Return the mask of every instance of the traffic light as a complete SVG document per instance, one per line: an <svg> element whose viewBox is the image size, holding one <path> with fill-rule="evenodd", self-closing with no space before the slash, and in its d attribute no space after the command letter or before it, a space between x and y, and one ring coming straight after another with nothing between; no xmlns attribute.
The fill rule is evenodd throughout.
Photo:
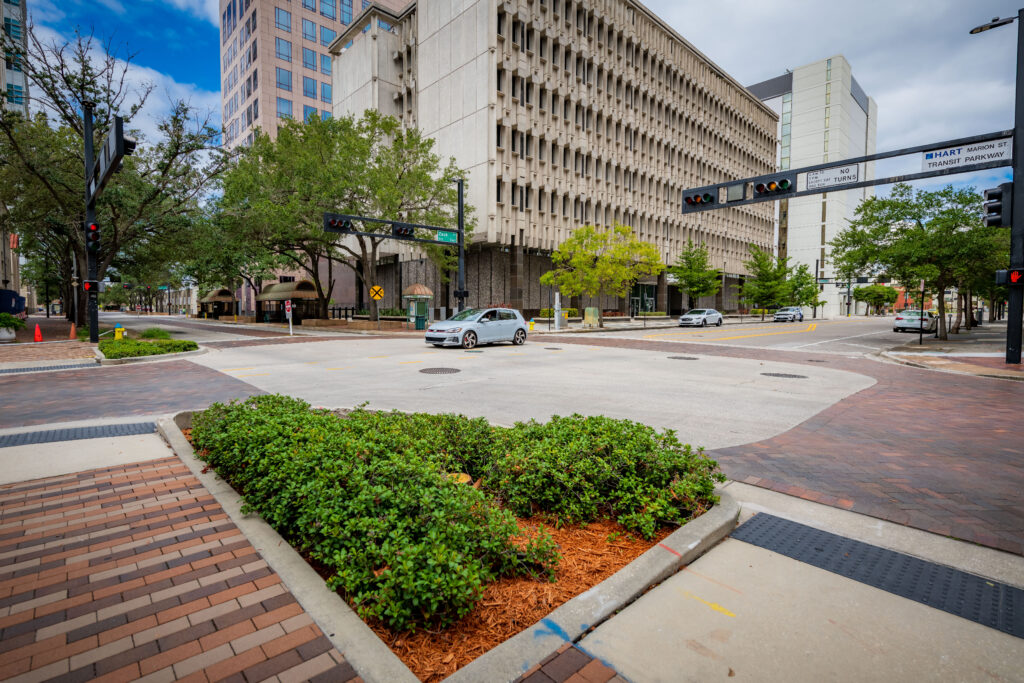
<svg viewBox="0 0 1024 683"><path fill-rule="evenodd" d="M687 207L692 208L696 208L702 206L710 205L714 203L715 199L714 195L709 192L699 192L689 195L684 195L683 199Z"/></svg>
<svg viewBox="0 0 1024 683"><path fill-rule="evenodd" d="M1012 204L1013 182L1001 184L998 188L984 190L984 224L988 227L1010 227L1012 223Z"/></svg>
<svg viewBox="0 0 1024 683"><path fill-rule="evenodd" d="M134 285L127 283L123 283L123 289L132 289Z"/></svg>
<svg viewBox="0 0 1024 683"><path fill-rule="evenodd" d="M412 225L400 224L392 224L392 236L396 238L407 239L413 237L415 229Z"/></svg>
<svg viewBox="0 0 1024 683"><path fill-rule="evenodd" d="M996 285L1024 286L1024 268L1018 268L1006 270L996 270Z"/></svg>
<svg viewBox="0 0 1024 683"><path fill-rule="evenodd" d="M354 231L353 222L351 217L345 215L324 213L324 230L328 232L341 233L350 233Z"/></svg>
<svg viewBox="0 0 1024 683"><path fill-rule="evenodd" d="M99 282L95 280L83 280L83 288L84 292L91 296L97 296L100 290Z"/></svg>
<svg viewBox="0 0 1024 683"><path fill-rule="evenodd" d="M100 241L99 226L94 222L86 225L86 243L87 251L94 254L99 252L100 248Z"/></svg>
<svg viewBox="0 0 1024 683"><path fill-rule="evenodd" d="M754 186L755 196L764 196L789 193L795 190L795 184L792 178L788 177L779 178L757 182Z"/></svg>

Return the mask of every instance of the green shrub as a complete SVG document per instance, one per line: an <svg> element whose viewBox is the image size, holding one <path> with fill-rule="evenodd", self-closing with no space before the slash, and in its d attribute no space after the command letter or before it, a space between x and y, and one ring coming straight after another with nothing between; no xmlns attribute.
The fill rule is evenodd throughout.
<svg viewBox="0 0 1024 683"><path fill-rule="evenodd" d="M8 313L4 312L0 314L0 328L8 329L12 331L16 331L25 328L26 324L22 319Z"/></svg>
<svg viewBox="0 0 1024 683"><path fill-rule="evenodd" d="M640 317L666 316L667 314L664 312L651 312L643 311L638 313L639 318Z"/></svg>
<svg viewBox="0 0 1024 683"><path fill-rule="evenodd" d="M103 340L99 342L99 349L107 358L114 359L132 357L136 357L193 351L198 349L196 342L188 340L167 340L145 341L125 339L121 340Z"/></svg>
<svg viewBox="0 0 1024 683"><path fill-rule="evenodd" d="M161 328L157 328L148 328L139 334L139 338L144 339L156 339L167 340L172 338L169 332Z"/></svg>
<svg viewBox="0 0 1024 683"><path fill-rule="evenodd" d="M396 431L405 418L375 418L376 414L363 411L353 420L345 420L286 396L261 396L228 405L216 404L194 419L192 436L200 455L232 484L244 498L247 510L257 511L294 546L330 571L329 586L342 589L363 617L377 618L396 630L449 624L468 613L482 594L484 585L502 575L529 574L552 577L557 555L551 536L544 531L528 540L511 513L498 508L482 491L454 482L437 463L446 459L428 440L466 419L445 415L429 434L401 436ZM462 447L468 447L476 438L471 428ZM388 430L379 439L374 429L378 423ZM426 423L430 416L416 417L411 422ZM478 433L487 423L474 423Z"/></svg>
<svg viewBox="0 0 1024 683"><path fill-rule="evenodd" d="M538 317L545 318L549 318L554 316L554 309L550 308L540 309ZM579 317L578 309L574 308L562 308L561 311L569 317Z"/></svg>
<svg viewBox="0 0 1024 683"><path fill-rule="evenodd" d="M548 533L527 540L512 517L546 513L557 523L581 523L608 516L648 539L665 524L682 524L715 502L714 485L725 478L703 451L680 443L673 431L660 431L631 421L573 415L542 424L532 421L503 428L463 416L353 410L343 419L290 397L271 394L228 405L216 404L194 418L192 439L201 456L241 493L248 509L257 512L302 552L331 571L329 585L342 589L363 616L376 617L396 629L448 624L469 612L486 584L501 575L552 573L557 557ZM464 472L483 481L482 491L452 481L446 474Z"/></svg>

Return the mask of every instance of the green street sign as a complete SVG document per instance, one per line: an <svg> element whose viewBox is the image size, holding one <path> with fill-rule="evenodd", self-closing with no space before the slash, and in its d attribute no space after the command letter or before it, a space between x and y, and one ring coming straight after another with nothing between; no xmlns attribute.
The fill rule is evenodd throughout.
<svg viewBox="0 0 1024 683"><path fill-rule="evenodd" d="M818 284L828 284L832 281L831 280L830 278L818 278L817 281Z"/></svg>
<svg viewBox="0 0 1024 683"><path fill-rule="evenodd" d="M457 243L458 239L458 236L457 232L449 231L438 231L436 238L438 241L450 243Z"/></svg>

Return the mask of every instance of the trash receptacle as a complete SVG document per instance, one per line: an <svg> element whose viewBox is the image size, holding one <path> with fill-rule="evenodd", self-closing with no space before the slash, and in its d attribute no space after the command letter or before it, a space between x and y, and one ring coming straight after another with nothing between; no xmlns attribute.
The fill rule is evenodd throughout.
<svg viewBox="0 0 1024 683"><path fill-rule="evenodd" d="M417 314L415 317L415 330L426 330L426 315L421 315Z"/></svg>

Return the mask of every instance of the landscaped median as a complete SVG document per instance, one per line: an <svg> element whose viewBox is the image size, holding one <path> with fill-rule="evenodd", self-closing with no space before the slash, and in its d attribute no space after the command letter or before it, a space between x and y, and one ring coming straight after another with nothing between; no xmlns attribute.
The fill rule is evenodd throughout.
<svg viewBox="0 0 1024 683"><path fill-rule="evenodd" d="M666 432L628 421L576 415L504 428L461 416L372 412L362 408L340 414L318 409L286 396L260 396L227 405L217 404L193 417L190 437L198 455L234 487L244 501L243 511L256 512L311 564L421 680L439 680L509 638L565 612L595 624L679 566L685 552L717 540L735 522L735 513L677 550L673 530L715 504L714 484L723 480L715 462ZM491 668L481 658L470 666L489 679L514 674L524 661L541 658L523 651L512 666ZM600 604L579 611L605 577L622 595L601 596ZM643 572L618 571L642 555ZM550 645L537 633L533 647Z"/></svg>
<svg viewBox="0 0 1024 683"><path fill-rule="evenodd" d="M101 364L117 364L149 359L154 356L193 354L200 352L198 344L190 340L156 339L149 340L124 338L119 340L109 339L100 340L97 348L102 356Z"/></svg>

